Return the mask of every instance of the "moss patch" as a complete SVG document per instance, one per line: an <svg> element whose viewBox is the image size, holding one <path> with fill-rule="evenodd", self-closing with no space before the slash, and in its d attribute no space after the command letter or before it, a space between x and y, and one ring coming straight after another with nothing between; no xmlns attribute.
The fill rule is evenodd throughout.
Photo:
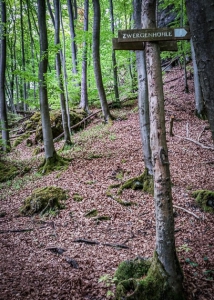
<svg viewBox="0 0 214 300"><path fill-rule="evenodd" d="M144 191L145 192L152 194L154 193L154 187L153 176L149 174L147 169L145 169L144 173L137 177L132 178L123 183L118 190L118 194L121 194L124 189L134 189L132 190L140 189Z"/></svg>
<svg viewBox="0 0 214 300"><path fill-rule="evenodd" d="M67 168L71 160L69 159L64 158L60 156L55 152L53 156L53 157L48 158L44 160L42 164L40 165L39 169L39 173L42 173L40 174L45 175L53 171L62 170L68 169Z"/></svg>
<svg viewBox="0 0 214 300"><path fill-rule="evenodd" d="M9 180L13 178L19 174L19 171L17 167L11 163L7 161L0 161L0 182L4 182Z"/></svg>
<svg viewBox="0 0 214 300"><path fill-rule="evenodd" d="M83 197L77 193L73 194L73 200L77 202L81 202L83 199Z"/></svg>
<svg viewBox="0 0 214 300"><path fill-rule="evenodd" d="M192 196L197 200L195 200L197 204L203 211L207 212L214 213L214 192L210 190L197 190L192 193Z"/></svg>
<svg viewBox="0 0 214 300"><path fill-rule="evenodd" d="M157 255L155 252L152 262L148 260L140 259L138 258L137 260L125 262L121 264L115 274L116 280L116 298L114 299L120 300L124 299L135 300L184 300L183 292L176 293L172 290L167 273L158 259Z"/></svg>
<svg viewBox="0 0 214 300"><path fill-rule="evenodd" d="M90 211L85 214L85 217L90 218L95 217L99 214L98 213L97 209L94 209Z"/></svg>
<svg viewBox="0 0 214 300"><path fill-rule="evenodd" d="M14 147L18 146L23 140L27 139L30 135L30 133L27 133L23 134L16 139L13 144Z"/></svg>
<svg viewBox="0 0 214 300"><path fill-rule="evenodd" d="M46 187L35 189L30 196L25 199L23 205L20 209L21 213L25 215L31 215L40 213L41 215L45 214L49 214L54 211L56 212L60 209L64 208L64 206L61 201L66 200L68 196L66 191L61 188L50 186L51 187Z"/></svg>

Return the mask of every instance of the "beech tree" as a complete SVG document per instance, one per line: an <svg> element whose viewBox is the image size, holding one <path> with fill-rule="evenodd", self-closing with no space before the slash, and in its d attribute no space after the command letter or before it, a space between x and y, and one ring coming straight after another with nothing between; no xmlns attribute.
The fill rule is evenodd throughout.
<svg viewBox="0 0 214 300"><path fill-rule="evenodd" d="M139 111L140 129L141 135L142 145L144 160L145 167L150 175L153 175L153 169L151 157L150 136L150 131L149 108L148 90L147 77L146 64L145 51L143 50L136 50L136 61L138 77L138 105ZM133 5L134 15L133 15L135 27L139 29L142 28L141 21L141 16L142 0L134 0Z"/></svg>
<svg viewBox="0 0 214 300"><path fill-rule="evenodd" d="M207 113L208 120L211 128L212 135L213 141L214 139L214 79L214 53L213 42L214 38L213 23L214 9L213 0L200 0L196 1L192 0L186 0L186 6L187 12L193 44L195 52L198 70L203 97Z"/></svg>
<svg viewBox="0 0 214 300"><path fill-rule="evenodd" d="M103 83L102 76L100 60L100 21L101 17L100 6L99 0L93 0L94 17L93 24L93 58L94 70L96 82L97 87L100 99L104 121L107 122L111 118L109 109L107 101Z"/></svg>
<svg viewBox="0 0 214 300"><path fill-rule="evenodd" d="M156 223L156 243L155 252L156 258L152 263L161 266L166 274L161 274L161 269L159 270L162 277L163 283L161 289L165 300L180 299L178 300L184 299L184 296L182 284L183 277L176 253L174 233L174 223L170 175L167 144L166 139L165 119L164 106L164 100L161 68L160 59L160 51L158 43L152 42L147 42L147 59L148 81L149 98L150 118L150 143L151 147L154 177L154 192ZM156 0L143 0L142 15L143 28L156 28Z"/></svg>
<svg viewBox="0 0 214 300"><path fill-rule="evenodd" d="M56 69L58 81L60 92L60 104L61 108L62 120L64 135L65 144L70 146L71 142L69 129L68 118L66 108L66 102L64 90L63 78L62 69L62 64L61 62L62 54L60 58L60 53L61 49L59 49L57 53L56 54ZM55 45L60 48L60 3L59 0L54 0L55 16Z"/></svg>
<svg viewBox="0 0 214 300"><path fill-rule="evenodd" d="M4 0L0 0L0 12L1 16L0 31L0 125L2 133L2 141L3 149L5 152L9 150L10 147L9 132L8 124L7 115L6 99L5 94L5 82L6 60L6 4Z"/></svg>

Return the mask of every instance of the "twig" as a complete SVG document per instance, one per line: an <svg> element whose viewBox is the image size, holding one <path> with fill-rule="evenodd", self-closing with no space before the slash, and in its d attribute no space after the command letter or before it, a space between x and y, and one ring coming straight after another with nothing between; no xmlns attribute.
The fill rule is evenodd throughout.
<svg viewBox="0 0 214 300"><path fill-rule="evenodd" d="M18 229L4 230L0 230L0 234L6 233L10 233L15 232L13 233L20 232L26 232L34 230L33 228L28 228L30 229Z"/></svg>
<svg viewBox="0 0 214 300"><path fill-rule="evenodd" d="M101 245L108 246L115 248L129 249L129 247L125 245L117 244L104 243Z"/></svg>
<svg viewBox="0 0 214 300"><path fill-rule="evenodd" d="M206 146L203 144L192 139L184 137L177 135L175 135L176 137L190 141L200 146L205 149L214 150L214 147L210 146Z"/></svg>
<svg viewBox="0 0 214 300"><path fill-rule="evenodd" d="M202 135L206 128L206 126L204 126L203 130L201 132L198 136L198 143Z"/></svg>
<svg viewBox="0 0 214 300"><path fill-rule="evenodd" d="M84 243L93 245L94 244L101 244L98 242L84 239L75 239L77 240L73 240L73 242Z"/></svg>
<svg viewBox="0 0 214 300"><path fill-rule="evenodd" d="M173 204L173 207L183 210L188 213L194 216L195 218L200 219L198 216L191 212L182 207L178 206Z"/></svg>

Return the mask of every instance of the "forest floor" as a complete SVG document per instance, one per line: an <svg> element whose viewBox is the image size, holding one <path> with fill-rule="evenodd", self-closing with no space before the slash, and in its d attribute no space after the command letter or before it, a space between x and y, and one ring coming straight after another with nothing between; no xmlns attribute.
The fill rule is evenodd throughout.
<svg viewBox="0 0 214 300"><path fill-rule="evenodd" d="M138 205L123 206L113 198L107 196L106 192L109 186L139 175L144 171L144 167L139 127L137 99L133 107L124 106L122 110L113 110L117 118L112 125L103 125L100 117L96 117L85 130L73 135L74 148L63 152L64 156L73 158L67 170L55 172L45 176L39 176L36 170L43 157L44 152L32 158L33 147L27 147L25 141L6 156L7 160L24 162L33 166L31 173L1 184L0 189L1 196L0 209L7 213L0 220L0 300L56 300L96 300L113 299L114 286L110 284L119 262L137 257L152 257L155 245L155 219L153 197L138 190L124 190L121 196L122 200L134 202ZM184 93L184 84L183 71L177 67L164 75L164 83L167 140L171 173L173 200L174 205L184 208L189 212L175 207L175 235L177 252L184 274L184 286L188 300L214 300L214 246L213 215L202 211L196 205L192 195L193 190L204 189L214 190L214 152L186 139L190 138L204 145L213 147L210 130L204 130L208 123L194 116L194 100L193 79L189 78L189 93ZM24 200L36 187L55 186L68 190L70 198L66 200L66 207L57 216L41 217L22 217L18 211ZM111 220L99 221L95 218L88 218L84 215L95 208L100 216L108 216ZM174 115L173 137L169 137L169 120ZM67 250L61 255L48 250L52 247ZM76 192L84 198L81 202L75 202L72 197ZM55 147L59 150L63 142L58 142ZM83 240L99 242L95 244L85 243ZM15 232L20 229L31 229L28 231ZM73 266L67 262L73 258ZM83 242L73 242L79 239ZM195 214L197 218L188 212Z"/></svg>

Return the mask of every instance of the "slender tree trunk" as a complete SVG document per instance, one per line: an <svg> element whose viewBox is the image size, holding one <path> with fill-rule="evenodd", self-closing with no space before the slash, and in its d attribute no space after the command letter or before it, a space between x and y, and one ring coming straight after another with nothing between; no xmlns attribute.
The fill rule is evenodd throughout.
<svg viewBox="0 0 214 300"><path fill-rule="evenodd" d="M183 293L182 282L183 277L179 265L176 253L174 233L174 224L172 200L170 173L169 167L168 152L166 141L165 119L164 106L164 100L160 56L160 52L158 43L147 42L147 60L148 82L150 113L150 142L152 153L152 157L154 177L154 192L156 221L156 252L158 260L162 265L167 275L167 282L170 288L170 294L165 295L164 299L184 299ZM143 2L142 13L142 19L144 28L156 28L155 16L156 0L146 0Z"/></svg>
<svg viewBox="0 0 214 300"><path fill-rule="evenodd" d="M62 13L60 7L61 24L62 28L63 42L63 51L60 51L60 55L63 68L64 83L65 89L66 107L68 121L69 129L70 136L71 136L71 132L70 125L71 124L70 119L69 99L68 92L67 72L66 65L66 54L65 35L63 23Z"/></svg>
<svg viewBox="0 0 214 300"><path fill-rule="evenodd" d="M200 81L208 119L211 129L213 141L214 141L214 77L214 49L213 45L214 37L213 23L214 9L213 0L196 0L198 1L190 0L186 1L186 6L187 12L193 44L194 46Z"/></svg>
<svg viewBox="0 0 214 300"><path fill-rule="evenodd" d="M73 8L71 0L67 0L67 4L69 16L70 29L71 43L72 61L72 70L73 74L77 74L77 49L75 40L75 36L74 19Z"/></svg>
<svg viewBox="0 0 214 300"><path fill-rule="evenodd" d="M114 86L114 90L116 102L120 105L119 93L118 84L118 73L116 57L115 50L112 49L112 54L113 72ZM111 27L112 34L114 35L114 18L113 1L111 0L109 0L110 8Z"/></svg>
<svg viewBox="0 0 214 300"><path fill-rule="evenodd" d="M93 43L92 47L93 51L93 56L94 70L96 82L97 87L100 99L102 110L105 123L106 122L108 122L108 119L111 118L109 109L107 101L103 83L101 70L100 57L100 20L101 16L100 9L100 5L99 0L93 0L94 17L93 26Z"/></svg>
<svg viewBox="0 0 214 300"><path fill-rule="evenodd" d="M22 60L22 66L24 73L26 68L25 63L26 65L25 58L25 46L24 35L24 31L23 14L23 9L22 0L20 0L20 11L21 33L21 44ZM26 101L27 97L27 92L26 81L24 77L23 82L23 90L24 106L24 111L28 110L27 109L27 105Z"/></svg>
<svg viewBox="0 0 214 300"><path fill-rule="evenodd" d="M201 87L199 79L198 69L196 60L194 47L193 45L192 38L190 42L191 44L191 49L193 65L194 73L194 80L195 98L195 105L196 109L195 112L198 117L204 119L206 115L205 110Z"/></svg>
<svg viewBox="0 0 214 300"><path fill-rule="evenodd" d="M148 88L147 79L146 64L145 51L138 50L136 53L136 59L138 78L138 105L139 111L140 129L141 135L142 145L144 160L145 167L147 168L149 174L153 176L153 169L151 157L150 136L150 128L149 109ZM135 28L139 29L142 28L141 21L141 16L142 0L134 0L133 2L134 14L134 18Z"/></svg>
<svg viewBox="0 0 214 300"><path fill-rule="evenodd" d="M81 96L80 107L86 111L88 113L89 113L88 104L88 100L87 81L87 48L88 50L87 43L87 38L85 35L85 40L83 44L83 50L82 67L82 71L81 90ZM88 22L89 6L89 2L90 1L86 0L84 2L84 32L87 33L88 31Z"/></svg>
<svg viewBox="0 0 214 300"><path fill-rule="evenodd" d="M38 6L38 18L40 37L40 53L39 76L39 87L40 101L40 105L42 124L42 128L44 144L45 152L45 158L48 159L53 157L55 152L52 133L50 119L48 100L47 87L46 78L47 74L48 60L48 41L47 37L46 14L46 2L43 0L37 0Z"/></svg>
<svg viewBox="0 0 214 300"><path fill-rule="evenodd" d="M69 128L66 108L66 104L64 90L62 74L61 60L60 55L60 49L56 54L56 70L59 84L60 92L60 101L61 107L62 119L64 134L65 143L67 144L71 144ZM60 45L60 40L59 36L60 28L60 4L59 0L54 0L55 14L55 45L58 46Z"/></svg>
<svg viewBox="0 0 214 300"><path fill-rule="evenodd" d="M6 4L4 0L0 0L0 11L1 15L0 32L0 54L1 52L0 59L0 125L2 133L3 150L6 152L9 151L10 147L9 133L7 116L6 99L5 93L6 93L5 89L5 85L6 59Z"/></svg>

